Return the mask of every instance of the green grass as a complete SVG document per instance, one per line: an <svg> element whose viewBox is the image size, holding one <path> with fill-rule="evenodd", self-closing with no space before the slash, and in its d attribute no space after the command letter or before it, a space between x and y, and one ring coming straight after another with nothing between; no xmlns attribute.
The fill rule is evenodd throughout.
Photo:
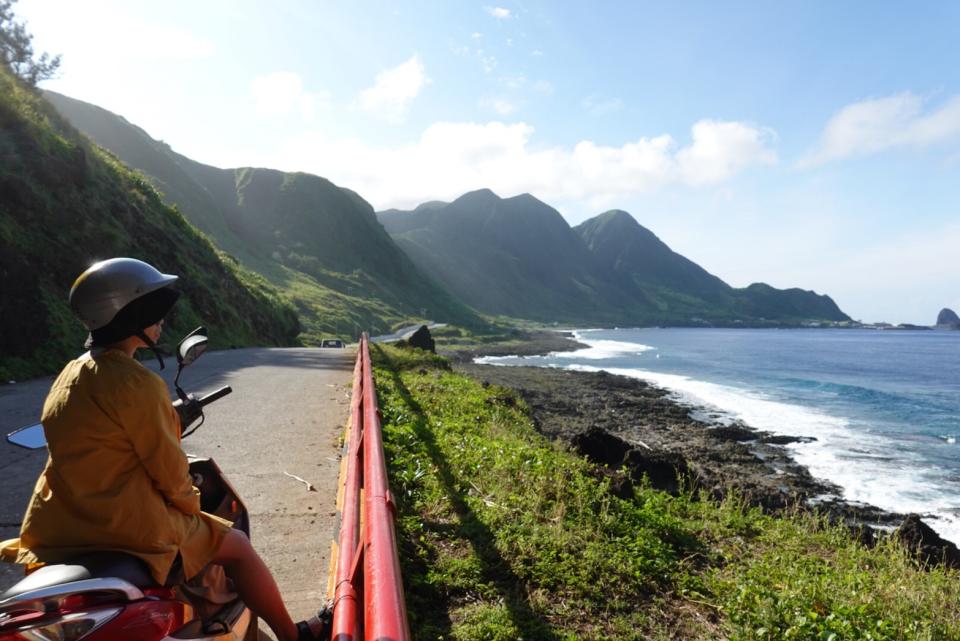
<svg viewBox="0 0 960 641"><path fill-rule="evenodd" d="M789 518L775 518L748 511L746 522L730 527L724 524L723 509L704 503L696 508L710 520L704 521L703 537L711 542L719 563L707 573L707 583L716 594L739 639L816 639L831 640L960 639L960 577L957 572L936 568L923 569L890 537L883 539L876 549L868 549L851 540L848 528L830 524L813 514L798 514Z"/></svg>
<svg viewBox="0 0 960 641"><path fill-rule="evenodd" d="M398 508L398 538L413 638L421 639L489 640L644 639L960 639L960 583L957 571L922 569L890 541L868 550L853 540L846 531L805 512L774 517L749 508L733 496L720 504L694 495L673 496L640 486L629 500L610 493L609 475L535 432L524 404L511 391L481 384L451 371L445 360L421 351L374 346L375 373L392 489Z"/></svg>

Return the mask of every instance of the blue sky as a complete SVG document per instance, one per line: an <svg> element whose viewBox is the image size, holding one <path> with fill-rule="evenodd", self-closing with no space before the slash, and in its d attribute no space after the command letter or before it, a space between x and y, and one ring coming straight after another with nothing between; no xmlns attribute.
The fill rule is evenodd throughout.
<svg viewBox="0 0 960 641"><path fill-rule="evenodd" d="M958 3L755 2L751 3L533 2L180 2L21 0L15 8L34 34L36 48L64 54L61 75L44 86L115 111L189 157L221 167L254 165L316 173L357 191L378 209L452 199L466 191L487 186L505 197L526 191L556 207L572 225L611 208L625 209L676 250L737 287L756 281L830 294L854 319L930 324L944 305L960 310L960 203L960 97Z"/></svg>

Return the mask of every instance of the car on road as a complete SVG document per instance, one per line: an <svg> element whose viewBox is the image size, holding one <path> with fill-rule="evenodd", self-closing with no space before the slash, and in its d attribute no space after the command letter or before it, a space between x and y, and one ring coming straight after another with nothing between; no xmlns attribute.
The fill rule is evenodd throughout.
<svg viewBox="0 0 960 641"><path fill-rule="evenodd" d="M342 340L338 339L323 339L321 342L321 348L344 348L345 345Z"/></svg>

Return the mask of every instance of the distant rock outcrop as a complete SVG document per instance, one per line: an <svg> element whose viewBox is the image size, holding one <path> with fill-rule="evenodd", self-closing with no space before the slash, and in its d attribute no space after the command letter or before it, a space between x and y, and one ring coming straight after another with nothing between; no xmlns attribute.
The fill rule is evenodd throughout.
<svg viewBox="0 0 960 641"><path fill-rule="evenodd" d="M422 324L418 329L404 336L405 341L408 346L421 349L435 353L435 342L427 326Z"/></svg>
<svg viewBox="0 0 960 641"><path fill-rule="evenodd" d="M672 493L678 492L680 479L689 478L691 472L687 463L683 456L674 452L636 448L624 440L600 428L594 427L585 432L577 435L570 441L576 451L596 463L615 469L625 467L632 482L640 482L645 475L652 487Z"/></svg>
<svg viewBox="0 0 960 641"><path fill-rule="evenodd" d="M923 562L930 565L943 565L953 568L960 568L960 551L954 543L942 539L934 530L924 523L917 514L909 514L895 534L904 546L913 553Z"/></svg>
<svg viewBox="0 0 960 641"><path fill-rule="evenodd" d="M960 317L952 309L944 308L939 312L936 323L938 327L945 327L953 329L960 329Z"/></svg>

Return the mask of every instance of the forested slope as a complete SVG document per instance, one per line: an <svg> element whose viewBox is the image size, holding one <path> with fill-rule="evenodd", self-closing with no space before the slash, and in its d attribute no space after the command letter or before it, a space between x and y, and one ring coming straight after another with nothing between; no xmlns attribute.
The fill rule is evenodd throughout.
<svg viewBox="0 0 960 641"><path fill-rule="evenodd" d="M201 324L207 325L214 345L295 345L300 329L295 310L264 280L223 255L176 211L163 204L156 190L143 178L88 141L60 117L41 96L0 67L0 378L7 380L55 372L66 360L81 353L85 332L69 311L66 298L75 277L94 261L115 256L131 256L148 261L164 271L180 275L181 300L170 317L166 334L168 340Z"/></svg>

